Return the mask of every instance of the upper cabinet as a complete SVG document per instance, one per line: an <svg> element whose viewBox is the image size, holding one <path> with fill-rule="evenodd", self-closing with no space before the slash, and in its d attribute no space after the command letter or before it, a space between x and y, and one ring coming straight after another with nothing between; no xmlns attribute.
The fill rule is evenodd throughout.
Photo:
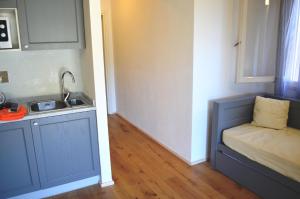
<svg viewBox="0 0 300 199"><path fill-rule="evenodd" d="M17 4L17 1L16 3L17 0L0 0L0 8L16 8Z"/></svg>
<svg viewBox="0 0 300 199"><path fill-rule="evenodd" d="M81 49L85 47L83 13L83 4L82 0L17 0L17 4L20 30L21 44L22 50L33 50L56 49ZM5 0L0 0L0 1L7 1Z"/></svg>

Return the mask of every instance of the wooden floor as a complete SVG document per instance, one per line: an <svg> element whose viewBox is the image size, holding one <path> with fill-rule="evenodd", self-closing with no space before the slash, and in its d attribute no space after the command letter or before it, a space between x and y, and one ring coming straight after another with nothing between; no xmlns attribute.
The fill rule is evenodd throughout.
<svg viewBox="0 0 300 199"><path fill-rule="evenodd" d="M150 139L135 128L119 117L114 115L109 117L110 140L113 178L115 182L114 186L107 188L101 188L98 186L94 186L55 197L57 199L63 198L82 199L147 199L151 198L170 199L203 199L212 198L221 199L225 198L250 199L258 198L257 196L233 182L228 178L210 168L210 164L206 163L190 167L159 145Z"/></svg>

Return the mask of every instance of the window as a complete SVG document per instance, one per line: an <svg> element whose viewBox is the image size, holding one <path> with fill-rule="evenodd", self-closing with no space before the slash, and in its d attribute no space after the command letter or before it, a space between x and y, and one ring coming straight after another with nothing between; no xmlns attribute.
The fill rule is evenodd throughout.
<svg viewBox="0 0 300 199"><path fill-rule="evenodd" d="M239 83L247 83L254 82L252 83L265 82L274 82L275 80L276 69L278 37L279 33L278 32L279 27L280 9L281 1L279 0L264 1L260 0L241 0L236 2L235 6L240 9L235 9L235 12L239 10L239 17L236 13L235 17L238 19L238 42L233 46L237 47L238 53L237 65L236 82Z"/></svg>

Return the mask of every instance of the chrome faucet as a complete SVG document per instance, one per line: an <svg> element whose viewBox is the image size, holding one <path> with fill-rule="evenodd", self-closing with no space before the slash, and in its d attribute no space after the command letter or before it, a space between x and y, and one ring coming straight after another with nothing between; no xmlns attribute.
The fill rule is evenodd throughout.
<svg viewBox="0 0 300 199"><path fill-rule="evenodd" d="M71 77L74 84L75 82L75 78L72 72L68 71L67 71L63 72L63 73L61 77L62 85L62 100L66 102L70 96L70 92L69 90L65 88L65 84L64 81L65 75L69 74Z"/></svg>

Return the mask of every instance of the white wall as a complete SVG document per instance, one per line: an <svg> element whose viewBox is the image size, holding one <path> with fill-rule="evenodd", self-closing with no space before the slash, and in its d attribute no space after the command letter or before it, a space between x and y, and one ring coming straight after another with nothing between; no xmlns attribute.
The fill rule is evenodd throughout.
<svg viewBox="0 0 300 199"><path fill-rule="evenodd" d="M135 1L131 0L112 0L112 9L115 63L116 71L118 113L159 142L192 165L207 159L208 152L211 117L211 100L218 98L249 93L264 92L273 92L273 84L235 84L237 49L233 47L237 39L238 31L234 12L234 0L197 0L193 1L179 0L170 1L154 0Z"/></svg>
<svg viewBox="0 0 300 199"><path fill-rule="evenodd" d="M191 146L192 87L193 47L193 0L174 0L170 1L154 0L112 0L112 7L113 29L117 95L117 109L119 114L124 117L159 142L164 145L186 161L190 162Z"/></svg>
<svg viewBox="0 0 300 199"><path fill-rule="evenodd" d="M32 51L24 52L26 51L10 52L0 52L0 71L8 71L9 77L9 83L0 84L0 90L6 94L8 98L15 98L33 96L39 96L51 94L58 94L61 92L60 81L60 77L62 70L69 70L74 73L76 80L76 84L73 84L69 78L66 78L66 84L70 89L72 91L82 91L83 87L81 73L81 51L77 50L51 50L47 51Z"/></svg>
<svg viewBox="0 0 300 199"><path fill-rule="evenodd" d="M195 0L195 17L194 60L193 106L193 116L192 147L191 162L207 159L208 136L209 132L211 107L209 101L213 99L229 96L247 93L264 92L273 92L273 84L235 84L236 64L236 57L237 49L233 47L237 39L236 26L233 22L235 21L233 17L234 12L234 0Z"/></svg>

